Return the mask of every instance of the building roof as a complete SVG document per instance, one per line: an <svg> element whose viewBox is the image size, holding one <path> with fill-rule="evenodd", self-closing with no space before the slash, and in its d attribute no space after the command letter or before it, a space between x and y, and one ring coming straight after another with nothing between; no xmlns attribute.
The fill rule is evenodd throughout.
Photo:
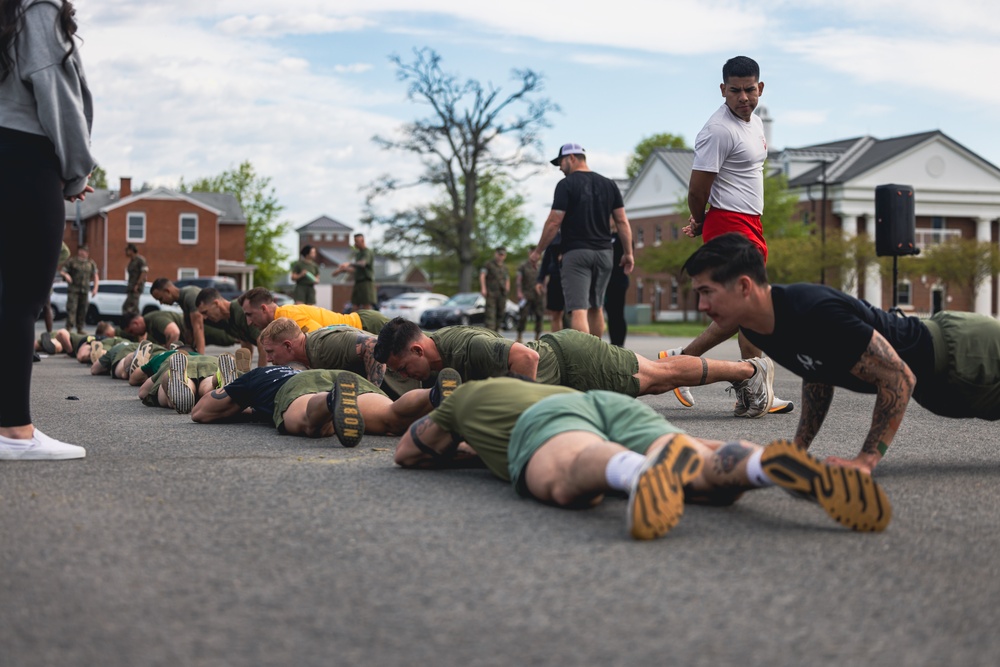
<svg viewBox="0 0 1000 667"><path fill-rule="evenodd" d="M119 199L119 190L98 189L88 195L83 202L65 202L66 220L76 220L78 209L80 219L88 219L117 206L149 198L157 198L186 199L219 213L219 222L230 224L246 224L246 219L241 206L235 196L229 193L201 192L190 192L182 193L161 187L150 190L134 191L125 200Z"/></svg>
<svg viewBox="0 0 1000 667"><path fill-rule="evenodd" d="M789 180L789 187L794 188L821 182L825 162L827 184L848 182L900 155L930 141L940 139L950 143L997 171L997 167L977 155L938 130L882 139L866 136L797 148L786 148L781 154L783 160L794 162L816 162L813 166Z"/></svg>
<svg viewBox="0 0 1000 667"><path fill-rule="evenodd" d="M323 215L304 225L295 229L296 233L342 232L350 232L354 228L324 215Z"/></svg>

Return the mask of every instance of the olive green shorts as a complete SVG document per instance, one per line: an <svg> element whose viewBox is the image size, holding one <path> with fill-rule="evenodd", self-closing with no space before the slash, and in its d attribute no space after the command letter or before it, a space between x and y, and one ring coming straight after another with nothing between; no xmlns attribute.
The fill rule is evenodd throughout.
<svg viewBox="0 0 1000 667"><path fill-rule="evenodd" d="M617 443L643 455L651 444L663 435L683 432L644 403L628 396L606 391L590 391L584 394L575 393L547 398L527 409L518 419L511 435L508 450L510 479L519 495L529 496L524 473L531 458L549 439L569 431L584 431L593 433L605 440Z"/></svg>
<svg viewBox="0 0 1000 667"><path fill-rule="evenodd" d="M560 384L580 391L601 390L610 391L637 397L640 391L640 384L636 375L640 367L635 353L623 348L610 345L595 336L571 329L564 329L551 334L543 334L541 342L551 347L558 360L560 371Z"/></svg>
<svg viewBox="0 0 1000 667"><path fill-rule="evenodd" d="M283 425L283 415L295 399L305 395L320 393L327 393L333 389L337 375L347 371L324 369L314 369L300 372L292 376L284 383L275 396L275 406L273 416L274 423L280 432L284 432ZM357 384L357 394L376 393L385 396L384 392L364 378L351 372Z"/></svg>
<svg viewBox="0 0 1000 667"><path fill-rule="evenodd" d="M218 371L218 356L192 354L188 356L187 369L188 379L193 381L197 385L205 378L215 376ZM158 390L166 380L170 366L167 362L171 355L179 352L171 350L159 353L150 359L152 364L153 359L157 359L157 368L151 376L152 384L150 392L142 402L146 405L152 407L159 407L158 396Z"/></svg>
<svg viewBox="0 0 1000 667"><path fill-rule="evenodd" d="M921 405L935 414L950 417L971 417L992 420L1000 420L1000 321L988 316L965 312L941 311L924 322L931 334L935 353L934 376L930 381L917 382L913 398Z"/></svg>

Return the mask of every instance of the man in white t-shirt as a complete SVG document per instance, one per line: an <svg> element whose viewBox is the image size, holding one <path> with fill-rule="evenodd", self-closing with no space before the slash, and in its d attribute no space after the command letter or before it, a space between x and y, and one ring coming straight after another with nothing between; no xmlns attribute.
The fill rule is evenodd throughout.
<svg viewBox="0 0 1000 667"><path fill-rule="evenodd" d="M725 102L708 120L696 138L694 162L689 183L688 203L691 215L688 226L682 230L690 237L702 236L705 242L728 232L738 232L750 240L760 251L766 262L768 251L761 223L763 208L763 167L768 153L762 120L754 113L765 84L759 80L759 65L749 57L737 56L727 61L723 68L723 83L719 85ZM688 346L659 353L661 357L676 354L701 355L737 333L737 329L723 330L713 323ZM760 357L762 352L740 335L739 343L742 358ZM792 403L775 397L769 413L790 412L794 407ZM685 406L693 406L693 397L688 388L680 387L674 390L677 398ZM746 407L737 402L734 412L735 416L747 416Z"/></svg>

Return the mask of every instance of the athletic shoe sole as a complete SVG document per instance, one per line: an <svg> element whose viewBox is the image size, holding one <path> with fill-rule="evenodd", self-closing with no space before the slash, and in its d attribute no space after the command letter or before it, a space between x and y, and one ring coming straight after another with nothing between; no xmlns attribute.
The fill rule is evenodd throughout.
<svg viewBox="0 0 1000 667"><path fill-rule="evenodd" d="M218 365L220 373L220 387L224 387L236 380L238 376L237 371L237 362L232 354L224 353L218 356Z"/></svg>
<svg viewBox="0 0 1000 667"><path fill-rule="evenodd" d="M152 342L148 340L140 341L138 348L136 350L129 368L129 376L131 376L134 371L147 363L151 355Z"/></svg>
<svg viewBox="0 0 1000 667"><path fill-rule="evenodd" d="M436 381L437 393L440 398L439 403L433 407L437 407L461 385L462 381L460 373L454 369L448 368L443 368L438 374Z"/></svg>
<svg viewBox="0 0 1000 667"><path fill-rule="evenodd" d="M685 387L676 387L673 392L678 401L685 407L693 407L694 403L693 396L691 393L689 388Z"/></svg>
<svg viewBox="0 0 1000 667"><path fill-rule="evenodd" d="M235 351L234 356L236 364L236 369L239 375L248 372L250 369L251 359L252 353L247 349L241 347Z"/></svg>
<svg viewBox="0 0 1000 667"><path fill-rule="evenodd" d="M332 398L328 396L328 403L331 407L334 430L340 443L347 448L353 448L359 444L363 436L365 428L364 420L357 403L357 385L354 374L343 372L338 374L334 387L331 392Z"/></svg>
<svg viewBox="0 0 1000 667"><path fill-rule="evenodd" d="M771 408L768 412L768 414L782 414L791 413L794 409L794 401L783 401L779 404L780 399L775 398Z"/></svg>
<svg viewBox="0 0 1000 667"><path fill-rule="evenodd" d="M92 364L95 363L103 356L107 353L107 349L103 345L96 341L92 344L92 348L90 358Z"/></svg>
<svg viewBox="0 0 1000 667"><path fill-rule="evenodd" d="M688 387L676 387L673 392L677 400L685 407L693 407L694 403L693 395ZM657 358L662 360L672 356L669 350L658 351Z"/></svg>
<svg viewBox="0 0 1000 667"><path fill-rule="evenodd" d="M684 512L684 485L696 477L702 466L702 457L686 435L678 434L660 450L647 459L630 494L627 512L627 526L629 534L636 540L649 540L663 536L679 522Z"/></svg>
<svg viewBox="0 0 1000 667"><path fill-rule="evenodd" d="M778 440L765 447L761 460L762 468L767 476L779 486L793 494L816 502L838 523L859 532L878 532L884 530L891 520L892 510L891 504L883 489L873 480L870 474L853 468L827 465L790 441Z"/></svg>
<svg viewBox="0 0 1000 667"><path fill-rule="evenodd" d="M167 393L177 413L182 414L190 414L195 401L193 393L188 385L187 366L187 354L176 352L170 356L169 363L170 371L167 386Z"/></svg>

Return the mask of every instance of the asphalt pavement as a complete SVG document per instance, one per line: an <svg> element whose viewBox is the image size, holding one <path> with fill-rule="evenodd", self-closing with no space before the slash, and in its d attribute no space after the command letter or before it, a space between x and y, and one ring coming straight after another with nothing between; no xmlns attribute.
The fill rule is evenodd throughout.
<svg viewBox="0 0 1000 667"><path fill-rule="evenodd" d="M88 447L84 461L0 463L0 666L291 665L1000 665L1000 518L1000 446L996 424L938 418L911 403L895 442L876 473L894 505L893 521L883 534L856 534L837 525L816 506L773 489L751 493L731 508L688 507L680 524L662 540L639 544L625 536L625 498L611 497L594 510L568 511L524 499L483 470L407 471L392 465L393 438L367 436L356 449L342 449L336 442L283 436L263 425L198 425L170 410L144 407L126 382L88 375L87 367L62 356L34 364L33 405L35 423L52 436ZM671 395L640 398L695 436L762 442L793 436L799 413L743 420L732 417L733 399L720 384L694 388L696 406L684 409ZM854 456L869 426L874 398L839 390L812 452L818 455ZM648 357L683 340L633 335L626 346ZM779 367L775 385L777 395L798 401L799 380ZM729 341L710 356L735 360L738 347Z"/></svg>

